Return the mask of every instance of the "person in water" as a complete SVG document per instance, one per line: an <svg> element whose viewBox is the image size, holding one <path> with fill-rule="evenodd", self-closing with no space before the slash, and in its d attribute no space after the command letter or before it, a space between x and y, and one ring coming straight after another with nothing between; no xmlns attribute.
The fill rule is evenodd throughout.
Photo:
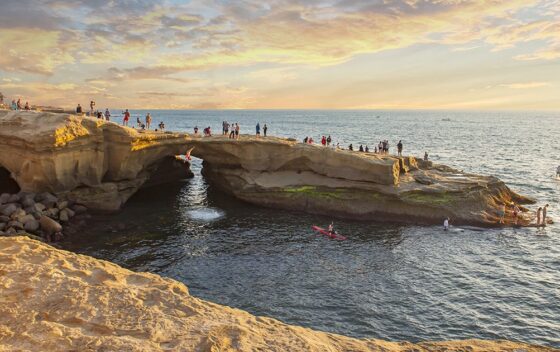
<svg viewBox="0 0 560 352"><path fill-rule="evenodd" d="M446 218L445 219L443 225L444 231L448 231L449 229L449 217L448 217Z"/></svg>
<svg viewBox="0 0 560 352"><path fill-rule="evenodd" d="M542 212L542 225L543 227L546 226L547 209L549 205L550 204L547 204L543 207Z"/></svg>

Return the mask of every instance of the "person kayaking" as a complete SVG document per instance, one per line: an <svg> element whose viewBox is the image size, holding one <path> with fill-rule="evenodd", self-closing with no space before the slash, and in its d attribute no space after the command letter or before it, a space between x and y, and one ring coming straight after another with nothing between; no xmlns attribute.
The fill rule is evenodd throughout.
<svg viewBox="0 0 560 352"><path fill-rule="evenodd" d="M332 221L330 225L329 223L328 229L328 233L332 235L337 233L336 232L334 229L333 223Z"/></svg>

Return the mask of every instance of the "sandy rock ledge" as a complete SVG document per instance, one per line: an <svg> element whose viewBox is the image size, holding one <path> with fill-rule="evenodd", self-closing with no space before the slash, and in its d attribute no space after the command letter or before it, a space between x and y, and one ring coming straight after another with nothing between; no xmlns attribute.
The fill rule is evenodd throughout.
<svg viewBox="0 0 560 352"><path fill-rule="evenodd" d="M0 351L474 351L554 351L554 349L514 342L471 340L412 344L407 342L389 342L371 339L361 340L285 324L275 319L254 316L246 312L204 301L190 296L187 287L181 283L149 273L135 273L108 262L56 249L43 243L23 237L0 238Z"/></svg>

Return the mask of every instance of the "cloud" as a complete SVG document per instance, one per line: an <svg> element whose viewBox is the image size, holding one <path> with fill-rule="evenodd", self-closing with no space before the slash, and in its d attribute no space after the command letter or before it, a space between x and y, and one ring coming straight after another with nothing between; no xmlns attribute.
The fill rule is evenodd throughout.
<svg viewBox="0 0 560 352"><path fill-rule="evenodd" d="M551 82L525 82L521 83L517 83L503 84L498 86L503 87L513 89L530 89L551 86Z"/></svg>

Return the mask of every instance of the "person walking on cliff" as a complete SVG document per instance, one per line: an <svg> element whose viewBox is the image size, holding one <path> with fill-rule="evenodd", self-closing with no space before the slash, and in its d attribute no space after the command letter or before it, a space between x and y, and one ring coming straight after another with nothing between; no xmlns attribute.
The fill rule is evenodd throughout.
<svg viewBox="0 0 560 352"><path fill-rule="evenodd" d="M398 156L402 156L403 145L401 140L400 139L397 145L398 152Z"/></svg>
<svg viewBox="0 0 560 352"><path fill-rule="evenodd" d="M264 137L268 136L267 135L267 132L268 128L266 123L265 122L263 129ZM560 170L560 167L559 168Z"/></svg>
<svg viewBox="0 0 560 352"><path fill-rule="evenodd" d="M147 113L146 118L146 127L149 131L151 123L152 122L152 118L150 114L151 113Z"/></svg>
<svg viewBox="0 0 560 352"><path fill-rule="evenodd" d="M125 112L123 112L124 117L123 120L123 126L127 126L128 128L128 123L130 116L130 114L127 108Z"/></svg>
<svg viewBox="0 0 560 352"><path fill-rule="evenodd" d="M260 124L261 123L257 122L256 127L256 137L259 138L260 136Z"/></svg>

